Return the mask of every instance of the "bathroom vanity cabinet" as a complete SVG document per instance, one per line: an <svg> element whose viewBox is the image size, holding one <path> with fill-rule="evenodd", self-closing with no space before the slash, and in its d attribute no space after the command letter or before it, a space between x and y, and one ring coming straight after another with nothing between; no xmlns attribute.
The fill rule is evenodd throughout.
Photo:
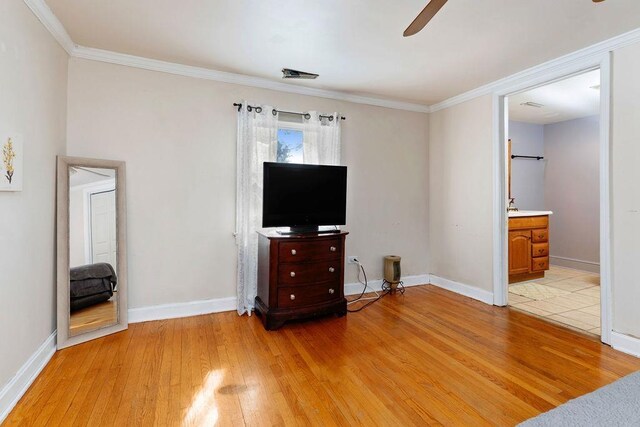
<svg viewBox="0 0 640 427"><path fill-rule="evenodd" d="M542 278L544 277L545 271L549 269L549 216L553 212L545 211L524 211L509 213L508 241L509 283L513 283Z"/></svg>

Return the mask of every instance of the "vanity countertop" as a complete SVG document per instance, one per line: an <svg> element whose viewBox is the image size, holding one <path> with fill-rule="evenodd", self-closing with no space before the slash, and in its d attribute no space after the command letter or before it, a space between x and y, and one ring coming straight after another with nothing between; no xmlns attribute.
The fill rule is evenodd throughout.
<svg viewBox="0 0 640 427"><path fill-rule="evenodd" d="M525 210L522 210L518 211L508 212L508 216L509 218L516 217L527 217L540 216L551 215L554 213L551 211L535 211Z"/></svg>

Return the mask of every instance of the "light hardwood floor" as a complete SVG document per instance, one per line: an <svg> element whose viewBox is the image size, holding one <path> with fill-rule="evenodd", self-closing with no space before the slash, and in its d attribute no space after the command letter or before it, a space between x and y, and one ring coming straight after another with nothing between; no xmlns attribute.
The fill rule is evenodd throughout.
<svg viewBox="0 0 640 427"><path fill-rule="evenodd" d="M86 332L91 331L115 324L117 321L117 303L115 294L110 300L88 307L79 310L71 313L69 322L70 336L74 336Z"/></svg>
<svg viewBox="0 0 640 427"><path fill-rule="evenodd" d="M351 425L512 425L613 381L640 368L640 360L615 351L587 335L583 335L511 309L492 307L431 286L409 287L404 295L389 296L359 313L288 325L276 332L266 332L256 317L240 317L231 312L180 319L134 324L126 331L58 352L6 420L6 425L214 425Z"/></svg>

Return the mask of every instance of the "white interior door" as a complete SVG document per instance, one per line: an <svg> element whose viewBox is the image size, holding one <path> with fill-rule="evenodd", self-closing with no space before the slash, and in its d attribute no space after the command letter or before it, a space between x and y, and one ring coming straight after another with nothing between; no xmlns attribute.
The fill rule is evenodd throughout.
<svg viewBox="0 0 640 427"><path fill-rule="evenodd" d="M111 264L116 270L117 251L116 238L115 190L91 194L91 250L93 263L103 262Z"/></svg>

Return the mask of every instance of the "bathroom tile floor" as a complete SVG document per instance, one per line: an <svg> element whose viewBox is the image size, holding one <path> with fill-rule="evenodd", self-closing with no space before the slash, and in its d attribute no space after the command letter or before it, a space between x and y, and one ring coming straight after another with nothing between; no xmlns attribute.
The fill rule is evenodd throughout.
<svg viewBox="0 0 640 427"><path fill-rule="evenodd" d="M598 274L589 272L555 266L551 266L544 279L540 279L509 285L509 303L511 307L600 336L600 278Z"/></svg>

